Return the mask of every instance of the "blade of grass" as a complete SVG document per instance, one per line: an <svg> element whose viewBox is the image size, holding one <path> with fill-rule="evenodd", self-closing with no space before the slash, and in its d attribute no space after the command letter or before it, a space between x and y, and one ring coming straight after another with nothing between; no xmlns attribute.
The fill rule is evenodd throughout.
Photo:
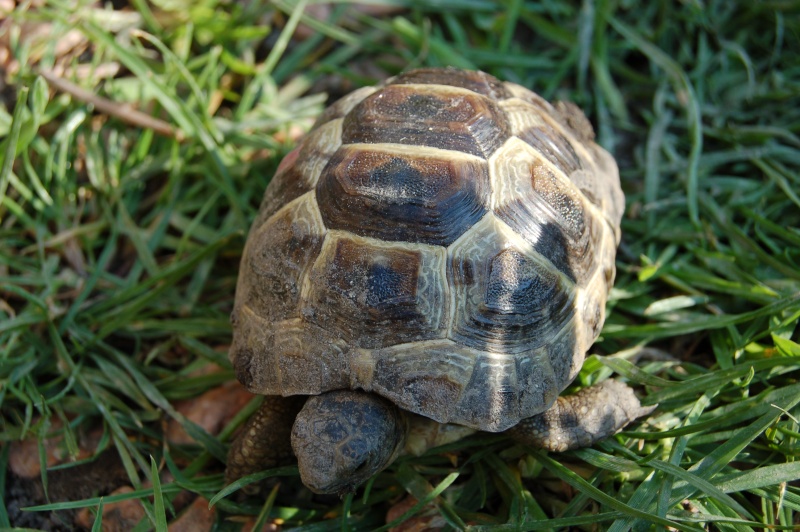
<svg viewBox="0 0 800 532"><path fill-rule="evenodd" d="M536 449L530 448L526 450L543 463L546 468L563 481L589 496L593 499L623 514L680 530L702 531L701 527L688 526L669 519L662 518L631 507L621 501L590 484L578 475L553 459Z"/></svg>
<svg viewBox="0 0 800 532"><path fill-rule="evenodd" d="M13 167L13 163L18 149L18 143L23 120L23 112L26 108L29 89L28 87L24 87L19 90L16 104L13 112L10 132L8 136L5 140L5 145L3 151L3 160L0 166L0 200L5 199L6 190L9 182Z"/></svg>
<svg viewBox="0 0 800 532"><path fill-rule="evenodd" d="M168 527L163 495L159 473L158 466L151 454L150 458L151 462L151 479L153 486L154 509L155 519L153 523L157 532L166 532Z"/></svg>
<svg viewBox="0 0 800 532"><path fill-rule="evenodd" d="M271 76L280 59L286 50L287 46L299 23L307 4L307 0L299 0L292 9L291 14L278 39L275 43L265 61L258 70L259 71L243 92L241 100L236 110L236 118L240 120L251 110L257 99L257 95L262 91L263 86Z"/></svg>
<svg viewBox="0 0 800 532"><path fill-rule="evenodd" d="M703 145L703 128L701 120L700 105L692 83L679 64L652 43L645 39L623 22L612 16L607 19L608 23L618 32L632 43L654 63L663 69L669 75L673 82L676 95L685 102L691 138L691 147L688 159L688 171L686 185L689 218L696 227L700 222L698 197L699 181L698 167Z"/></svg>
<svg viewBox="0 0 800 532"><path fill-rule="evenodd" d="M422 497L410 508L398 517L380 528L375 529L375 532L384 532L403 523L415 515L435 499L449 486L458 478L459 474L455 472L448 475L435 487Z"/></svg>
<svg viewBox="0 0 800 532"><path fill-rule="evenodd" d="M278 476L299 475L298 466L287 466L285 467L276 468L245 476L227 485L209 500L209 508L213 507L220 501L231 494L250 484L257 483L266 479Z"/></svg>
<svg viewBox="0 0 800 532"><path fill-rule="evenodd" d="M721 328L742 323L750 322L759 317L767 317L788 310L796 308L800 305L800 293L782 299L761 308L736 315L703 316L689 322L664 323L630 326L625 326L610 324L603 328L603 336L611 338L615 337L638 338L651 338L651 339L690 334L695 332Z"/></svg>

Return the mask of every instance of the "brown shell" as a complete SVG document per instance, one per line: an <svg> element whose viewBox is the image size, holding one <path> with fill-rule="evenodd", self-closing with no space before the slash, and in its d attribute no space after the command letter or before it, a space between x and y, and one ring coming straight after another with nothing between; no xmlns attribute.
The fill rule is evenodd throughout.
<svg viewBox="0 0 800 532"><path fill-rule="evenodd" d="M590 123L573 104L551 104L524 88L481 73L448 69L421 69L403 74L378 87L361 88L331 106L293 152L284 159L268 188L244 250L233 315L234 339L230 355L240 380L253 392L274 395L315 394L344 387L376 392L406 409L441 422L451 422L498 432L546 409L573 379L603 323L606 298L614 277L614 259L624 201L614 158L594 143Z"/></svg>

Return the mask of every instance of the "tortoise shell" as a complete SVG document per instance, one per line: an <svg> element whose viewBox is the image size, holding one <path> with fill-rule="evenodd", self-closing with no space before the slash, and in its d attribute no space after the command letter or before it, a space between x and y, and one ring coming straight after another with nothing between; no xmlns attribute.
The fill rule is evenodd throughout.
<svg viewBox="0 0 800 532"><path fill-rule="evenodd" d="M614 159L594 142L590 123L574 104L551 104L529 90L480 72L427 68L402 74L379 86L358 89L329 107L297 148L285 157L268 187L244 249L232 320L235 335L230 355L238 377L252 392L269 395L310 395L336 389L361 389L382 395L404 409L433 419L498 432L547 409L576 375L603 322L605 302L615 274L614 260L624 202Z"/></svg>

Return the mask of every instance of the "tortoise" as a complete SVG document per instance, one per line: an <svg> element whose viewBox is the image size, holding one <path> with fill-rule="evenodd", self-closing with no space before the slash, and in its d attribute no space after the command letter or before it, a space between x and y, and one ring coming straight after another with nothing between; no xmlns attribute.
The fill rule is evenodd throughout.
<svg viewBox="0 0 800 532"><path fill-rule="evenodd" d="M596 144L591 124L574 103L550 103L527 89L479 71L427 68L403 73L378 86L359 88L327 108L298 146L283 159L266 190L244 248L232 317L233 335L230 357L238 379L252 392L267 396L230 448L227 480L297 459L302 482L314 492L344 494L353 490L404 452L418 453L476 431L507 432L516 440L556 451L591 445L652 409L642 407L630 387L610 379L562 399L557 396L574 380L604 321L606 299L615 277L615 259L624 204L616 163L610 154Z"/></svg>

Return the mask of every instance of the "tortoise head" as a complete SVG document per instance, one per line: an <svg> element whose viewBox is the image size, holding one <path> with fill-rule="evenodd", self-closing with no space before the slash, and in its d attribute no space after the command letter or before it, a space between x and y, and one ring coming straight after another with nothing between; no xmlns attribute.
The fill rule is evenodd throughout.
<svg viewBox="0 0 800 532"><path fill-rule="evenodd" d="M376 395L362 392L338 390L309 398L295 420L291 436L292 449L297 457L301 478L304 484L317 493L335 493L342 495L355 491L358 486L389 465L403 447L407 431L407 423L397 407L388 401Z"/></svg>

